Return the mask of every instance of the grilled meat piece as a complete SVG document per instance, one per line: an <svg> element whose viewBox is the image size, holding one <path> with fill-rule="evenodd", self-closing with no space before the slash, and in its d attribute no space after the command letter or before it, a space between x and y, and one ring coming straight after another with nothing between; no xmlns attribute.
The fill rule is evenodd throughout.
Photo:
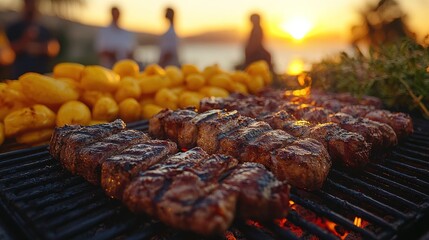
<svg viewBox="0 0 429 240"><path fill-rule="evenodd" d="M182 127L182 129L179 129L178 138L178 146L183 149L183 148L188 149L195 147L197 143L198 131L199 126L204 123L204 122L216 117L216 116L222 112L221 110L211 110L200 114L199 114L192 119L188 121L184 121ZM155 129L155 126L149 126L150 129ZM163 121L162 123L163 127L165 124ZM151 121L150 124L151 125Z"/></svg>
<svg viewBox="0 0 429 240"><path fill-rule="evenodd" d="M247 144L251 142L259 136L268 131L271 131L272 129L269 124L261 121L257 121L259 122L254 122L250 124L246 127L240 128L230 134L226 135L225 137L220 140L219 147L219 153L226 154L235 157L239 158L243 151L243 149Z"/></svg>
<svg viewBox="0 0 429 240"><path fill-rule="evenodd" d="M200 148L195 148L185 152L174 155L161 164L156 165L144 172L130 183L125 190L123 199L126 205L134 212L145 212L176 228L186 230L191 230L198 233L207 235L215 233L220 233L226 230L233 220L236 207L237 197L237 190L226 186L222 186L218 183L218 179L222 174L237 165L237 161L231 158L223 156L212 156L211 158ZM205 168L207 164L209 167Z"/></svg>
<svg viewBox="0 0 429 240"><path fill-rule="evenodd" d="M139 131L131 130L124 130L94 143L83 147L79 150L75 166L77 174L81 175L89 182L95 185L99 185L101 177L101 166L104 161L111 156L119 154L122 151L129 146L134 144L144 142L149 140L149 137L145 134Z"/></svg>
<svg viewBox="0 0 429 240"><path fill-rule="evenodd" d="M164 160L170 155L177 153L177 145L173 142L162 140L148 140L143 143L135 144L130 146L120 153L106 159L101 166L101 185L108 196L121 200L124 189L130 182L133 178L137 176L139 172L144 171L150 167Z"/></svg>
<svg viewBox="0 0 429 240"><path fill-rule="evenodd" d="M155 165L133 180L125 190L123 200L132 211L143 211L150 215L158 218L169 225L184 230L190 230L205 235L224 232L232 222L236 209L239 216L263 220L286 216L288 206L289 185L276 179L261 165L253 163L238 164L236 159L223 155L215 155L207 156L201 148L195 148L183 153L179 153L172 156L160 164Z"/></svg>
<svg viewBox="0 0 429 240"><path fill-rule="evenodd" d="M308 139L300 139L285 147L275 150L272 154L271 161L269 165L269 170L273 172L276 177L280 180L286 180L293 186L310 190L315 190L321 188L326 178L332 164L328 154L322 144L315 140L306 138Z"/></svg>
<svg viewBox="0 0 429 240"><path fill-rule="evenodd" d="M59 154L54 153L54 157L59 155L59 159L64 167L74 174L76 171L76 165L77 159L79 155L79 151L85 146L105 138L111 135L121 131L125 129L125 123L121 120L115 120L114 122L84 127L79 128L73 131L69 134L64 136L62 143L62 147Z"/></svg>
<svg viewBox="0 0 429 240"><path fill-rule="evenodd" d="M302 140L305 144L300 144L299 140L293 143L290 135L273 134L273 137L280 137L275 141L285 140L281 144L282 147L297 145L300 149L306 144L310 144L316 154L302 150L300 155L294 156L298 159L292 159L291 154L286 162L282 157L282 155L272 158L273 152L279 149L270 149L271 142L261 142L260 136L273 131L269 125L263 122L258 122L251 118L238 116L237 111L228 112L222 111L204 121L199 121L197 125L193 131L197 133L187 135L192 136L197 138L196 142L198 146L202 148L209 153L227 153L237 157L241 162L249 162L249 161L261 163L270 170L277 169L274 173L280 180L289 179L292 185L302 188L313 189L322 185L324 180L319 178L319 176L326 176L326 174L308 176L304 181L298 181L288 176L289 172L283 172L288 165L294 165L293 160L297 165L301 164L302 158L307 158L307 162L316 161L321 163L306 166L307 170L312 167L324 165L321 172L325 173L325 170L329 170L331 162L322 144L316 144L307 139ZM286 152L295 150L293 147L283 150ZM241 154L241 148L245 152L249 151L248 155ZM313 179L307 184L304 182L313 177L318 179ZM266 149L271 152L261 152ZM260 147L266 145L270 147ZM199 117L198 114L194 119Z"/></svg>
<svg viewBox="0 0 429 240"><path fill-rule="evenodd" d="M384 123L390 126L394 131L397 136L397 138L402 139L407 136L411 135L413 132L413 123L411 118L408 114L402 113L393 113L389 111L385 110L375 110L370 112L365 115L365 118L382 123Z"/></svg>
<svg viewBox="0 0 429 240"><path fill-rule="evenodd" d="M393 130L388 126L384 124L378 123L368 119L364 118L355 118L347 114L343 113L337 113L329 116L330 121L338 124L342 128L352 132L358 133L364 137L367 142L371 144L371 156L373 160L384 156L386 150L397 144L397 139Z"/></svg>
<svg viewBox="0 0 429 240"><path fill-rule="evenodd" d="M165 109L155 116L149 120L150 124L149 125L149 132L153 137L161 139L170 139L175 142L179 141L178 140L179 131L183 128L183 123L190 120L198 114L193 110L187 110L187 109L177 112L167 109Z"/></svg>
<svg viewBox="0 0 429 240"><path fill-rule="evenodd" d="M311 127L307 134L303 135L306 137L315 139L324 145L334 163L341 164L347 167L357 168L365 166L369 162L370 146L365 140L364 137L359 134L347 131L341 128L336 124L332 123L325 123L323 124L318 124L313 127Z"/></svg>
<svg viewBox="0 0 429 240"><path fill-rule="evenodd" d="M274 218L280 218L286 216L289 205L289 196L290 186L284 182L278 181L271 172L269 172L260 164L247 162L237 167L222 183L233 187L240 190L239 191L237 206L237 212L240 217L244 219L251 219L263 221L270 220Z"/></svg>
<svg viewBox="0 0 429 240"><path fill-rule="evenodd" d="M56 159L60 159L60 152L63 147L64 141L68 135L72 133L74 131L81 128L81 126L77 125L66 125L63 127L57 127L53 133L50 140L49 151L52 156Z"/></svg>

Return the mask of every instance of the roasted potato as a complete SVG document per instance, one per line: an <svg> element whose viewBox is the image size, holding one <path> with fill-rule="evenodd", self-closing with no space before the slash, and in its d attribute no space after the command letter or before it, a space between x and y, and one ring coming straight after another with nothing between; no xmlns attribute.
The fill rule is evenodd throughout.
<svg viewBox="0 0 429 240"><path fill-rule="evenodd" d="M134 98L136 99L140 97L141 93L139 82L137 79L129 77L124 77L121 81L118 89L115 94L115 99L118 103L128 98Z"/></svg>
<svg viewBox="0 0 429 240"><path fill-rule="evenodd" d="M202 98L205 96L197 92L187 91L186 91L179 95L179 105L181 108L192 107L199 108L199 103Z"/></svg>
<svg viewBox="0 0 429 240"><path fill-rule="evenodd" d="M79 101L69 101L61 106L58 111L57 114L56 122L56 126L61 127L67 124L70 125L87 125L90 123L91 119L91 112L87 105Z"/></svg>
<svg viewBox="0 0 429 240"><path fill-rule="evenodd" d="M242 83L238 82L234 82L232 83L231 92L241 93L244 94L248 94L248 90L246 85Z"/></svg>
<svg viewBox="0 0 429 240"><path fill-rule="evenodd" d="M155 103L160 106L166 108L172 109L173 110L177 109L178 97L173 91L167 88L163 88L158 91L155 96Z"/></svg>
<svg viewBox="0 0 429 240"><path fill-rule="evenodd" d="M119 116L123 121L127 122L131 122L139 120L141 116L141 108L139 103L136 99L132 98L128 98L119 103Z"/></svg>
<svg viewBox="0 0 429 240"><path fill-rule="evenodd" d="M120 76L116 73L109 69L99 66L91 65L93 66L86 66L82 73L81 84L84 89L89 90L95 90L105 92L113 92L119 88L120 82Z"/></svg>
<svg viewBox="0 0 429 240"><path fill-rule="evenodd" d="M75 100L79 99L79 92L72 86L65 81L58 80L53 78L36 73L26 73L19 78L22 88L23 93L30 99L37 103L45 104L50 105L59 105L68 101Z"/></svg>
<svg viewBox="0 0 429 240"><path fill-rule="evenodd" d="M118 116L119 110L119 108L116 102L112 98L108 97L101 97L96 103L93 108L92 111L92 118L95 120L107 121L108 122L115 120Z"/></svg>
<svg viewBox="0 0 429 240"><path fill-rule="evenodd" d="M158 113L165 108L162 108L162 107L155 104L151 104L149 103L142 106L142 118L145 119L149 119L153 116Z"/></svg>
<svg viewBox="0 0 429 240"><path fill-rule="evenodd" d="M260 91L264 88L264 81L262 77L263 76L258 75L256 76L251 76L248 81L247 84L248 89L250 93L254 94L259 92Z"/></svg>
<svg viewBox="0 0 429 240"><path fill-rule="evenodd" d="M200 93L206 97L225 97L229 96L229 93L225 89L217 87L209 86L205 86L199 90L199 94Z"/></svg>
<svg viewBox="0 0 429 240"><path fill-rule="evenodd" d="M53 70L53 77L56 78L69 78L74 80L75 81L80 81L81 75L85 67L84 65L76 63L64 62L66 63L62 63L56 64Z"/></svg>
<svg viewBox="0 0 429 240"><path fill-rule="evenodd" d="M203 75L199 73L191 73L186 76L185 81L186 85L189 90L197 90L204 86L206 81Z"/></svg>
<svg viewBox="0 0 429 240"><path fill-rule="evenodd" d="M53 128L46 128L44 129L35 130L24 133L23 133L15 137L17 143L24 144L37 145L35 144L47 143L50 139L53 132Z"/></svg>
<svg viewBox="0 0 429 240"><path fill-rule="evenodd" d="M123 59L125 60L121 60L115 63L112 69L116 73L122 78L128 76L135 77L139 72L139 65L134 60L128 59Z"/></svg>
<svg viewBox="0 0 429 240"><path fill-rule="evenodd" d="M222 88L229 91L233 88L232 87L233 82L231 78L228 74L224 73L218 73L210 78L208 81L208 85L216 87Z"/></svg>
<svg viewBox="0 0 429 240"><path fill-rule="evenodd" d="M259 61L254 62L248 66L245 70L246 72L252 76L261 76L264 82L264 85L268 85L271 84L272 80L272 76L268 65L266 61L261 60Z"/></svg>
<svg viewBox="0 0 429 240"><path fill-rule="evenodd" d="M113 98L112 94L108 92L104 92L91 90L87 90L83 92L80 98L80 100L90 107L93 107L98 100L102 97L108 97Z"/></svg>
<svg viewBox="0 0 429 240"><path fill-rule="evenodd" d="M37 130L37 129L53 127L55 126L55 122L56 116L54 112L47 107L43 105L36 104L31 107L22 108L7 115L4 120L5 134L6 137L14 136L32 130Z"/></svg>
<svg viewBox="0 0 429 240"><path fill-rule="evenodd" d="M143 94L150 94L155 93L159 90L166 87L169 87L170 83L170 81L168 77L164 76L152 75L154 76L147 76L139 79L139 83L142 95Z"/></svg>
<svg viewBox="0 0 429 240"><path fill-rule="evenodd" d="M213 76L215 75L223 72L217 64L216 64L209 66L205 67L202 73L205 78L205 79L209 79Z"/></svg>
<svg viewBox="0 0 429 240"><path fill-rule="evenodd" d="M166 72L162 67L157 64L150 64L144 69L143 74L146 76L166 76Z"/></svg>
<svg viewBox="0 0 429 240"><path fill-rule="evenodd" d="M181 67L182 72L184 75L184 77L186 77L190 74L196 73L200 73L200 71L197 66L196 66L192 64L182 64Z"/></svg>
<svg viewBox="0 0 429 240"><path fill-rule="evenodd" d="M167 66L165 69L165 71L167 76L170 80L170 87L176 87L182 85L184 82L184 76L180 69L178 67L174 66Z"/></svg>

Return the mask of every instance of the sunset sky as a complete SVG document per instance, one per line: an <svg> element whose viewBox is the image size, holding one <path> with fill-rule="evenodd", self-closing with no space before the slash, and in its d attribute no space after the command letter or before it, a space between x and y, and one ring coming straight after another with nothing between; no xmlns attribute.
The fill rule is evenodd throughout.
<svg viewBox="0 0 429 240"><path fill-rule="evenodd" d="M283 0L183 0L128 0L124 1L114 0L86 0L84 6L77 10L77 20L84 23L95 25L107 25L110 20L109 10L112 5L116 5L120 7L122 13L121 22L124 27L132 30L149 32L159 34L165 30L166 26L163 16L165 6L175 7L177 14L177 32L182 36L188 36L199 32L222 29L235 29L242 33L248 32L249 26L248 15L253 12L260 12L268 36L277 36L284 37L296 34L302 38L308 35L332 35L346 40L349 36L351 26L359 23L358 11L364 8L367 4L377 2L373 0L303 0L299 1ZM408 25L421 36L429 33L429 17L427 13L429 9L429 0L397 0L408 16ZM0 0L0 5L16 5L20 1L12 0Z"/></svg>

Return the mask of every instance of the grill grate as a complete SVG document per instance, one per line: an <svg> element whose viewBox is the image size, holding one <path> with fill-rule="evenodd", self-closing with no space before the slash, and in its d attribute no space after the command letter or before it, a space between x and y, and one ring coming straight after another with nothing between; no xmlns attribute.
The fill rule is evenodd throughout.
<svg viewBox="0 0 429 240"><path fill-rule="evenodd" d="M110 239L119 237L125 239L230 239L230 235L237 239L305 239L315 237L322 239L335 239L355 236L366 239L392 239L414 231L413 227L429 216L429 121L415 119L415 133L394 149L386 161L382 163L372 163L363 171L351 171L337 167L331 170L323 189L312 192L293 189L291 195L292 204L290 213L284 222L257 223L250 221L236 221L229 231L223 236L215 236L211 238L204 238L183 232L173 231L164 225L145 216L132 214L118 202L107 198L99 187L92 186L80 177L72 175L62 168L59 162L52 159L47 151L46 145L0 154L0 208L23 238L56 239L70 238L75 239ZM148 126L146 120L128 125L131 129L147 130ZM364 224L358 227L355 222L357 216Z"/></svg>

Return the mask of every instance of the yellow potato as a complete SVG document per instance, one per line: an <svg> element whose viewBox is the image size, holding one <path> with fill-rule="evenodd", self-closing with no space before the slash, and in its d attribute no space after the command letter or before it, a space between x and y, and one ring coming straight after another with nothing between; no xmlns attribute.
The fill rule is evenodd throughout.
<svg viewBox="0 0 429 240"><path fill-rule="evenodd" d="M91 120L89 124L88 123L89 126L101 124L108 123L107 121L97 120Z"/></svg>
<svg viewBox="0 0 429 240"><path fill-rule="evenodd" d="M128 59L123 59L125 60L121 60L115 63L113 67L113 71L119 75L122 78L126 76L132 76L132 77L136 76L139 72L139 65L134 60Z"/></svg>
<svg viewBox="0 0 429 240"><path fill-rule="evenodd" d="M154 98L150 97L144 97L146 98L142 98L139 102L142 108L144 105L151 104L156 104Z"/></svg>
<svg viewBox="0 0 429 240"><path fill-rule="evenodd" d="M96 103L93 108L92 111L92 116L94 120L100 120L110 122L114 120L118 117L119 109L118 105L117 104L112 98L108 97L101 97Z"/></svg>
<svg viewBox="0 0 429 240"><path fill-rule="evenodd" d="M5 139L4 125L1 121L0 123L0 145L2 145Z"/></svg>
<svg viewBox="0 0 429 240"><path fill-rule="evenodd" d="M96 91L92 90L88 90L83 92L80 98L80 100L90 107L93 107L98 100L102 97L108 97L112 98L113 97L111 93L107 92Z"/></svg>
<svg viewBox="0 0 429 240"><path fill-rule="evenodd" d="M155 103L160 106L166 108L173 110L177 109L178 96L171 90L166 88L163 88L158 91L155 96Z"/></svg>
<svg viewBox="0 0 429 240"><path fill-rule="evenodd" d="M234 82L238 82L244 84L245 84L249 81L250 75L247 73L243 71L234 71L234 72L230 74L231 78Z"/></svg>
<svg viewBox="0 0 429 240"><path fill-rule="evenodd" d="M188 75L187 76L185 80L186 85L189 90L197 90L204 86L206 81L203 75L199 73L192 73Z"/></svg>
<svg viewBox="0 0 429 240"><path fill-rule="evenodd" d="M215 75L223 72L218 65L219 64L213 64L215 65L208 66L204 68L203 73L202 73L206 80L207 79L208 79Z"/></svg>
<svg viewBox="0 0 429 240"><path fill-rule="evenodd" d="M14 136L28 131L33 130L44 128L53 127L55 126L55 122L56 116L54 112L47 107L43 105L36 104L31 107L22 108L7 115L4 120L5 134L6 137Z"/></svg>
<svg viewBox="0 0 429 240"><path fill-rule="evenodd" d="M118 89L115 94L115 99L118 103L128 98L134 98L136 99L140 97L141 93L139 82L137 79L129 77L124 77L121 81L120 85Z"/></svg>
<svg viewBox="0 0 429 240"><path fill-rule="evenodd" d="M248 90L246 85L243 83L237 82L233 82L231 90L231 92L246 94L248 94Z"/></svg>
<svg viewBox="0 0 429 240"><path fill-rule="evenodd" d="M197 92L185 91L179 97L179 107L184 108L190 107L199 108L199 104L201 99L205 96Z"/></svg>
<svg viewBox="0 0 429 240"><path fill-rule="evenodd" d="M149 76L139 79L139 83L142 95L143 94L147 94L156 93L157 91L170 85L170 80L165 75L164 77L155 75L153 76Z"/></svg>
<svg viewBox="0 0 429 240"><path fill-rule="evenodd" d="M35 73L27 73L18 78L21 83L23 93L29 98L33 100L37 103L45 104L50 105L57 105L73 100L77 100L79 97L79 92L72 86L66 82L55 79L50 77Z"/></svg>
<svg viewBox="0 0 429 240"><path fill-rule="evenodd" d="M86 66L82 72L81 85L85 90L94 90L106 92L114 92L119 87L120 81L120 76L111 70L101 66L97 66L93 65L94 66Z"/></svg>
<svg viewBox="0 0 429 240"><path fill-rule="evenodd" d="M182 92L186 90L186 88L182 86L178 86L180 87L174 87L169 89L177 96L179 96Z"/></svg>
<svg viewBox="0 0 429 240"><path fill-rule="evenodd" d="M147 76L154 76L152 75L161 76L166 76L166 72L165 71L162 67L157 64L149 64L144 70L143 74L145 74Z"/></svg>
<svg viewBox="0 0 429 240"><path fill-rule="evenodd" d="M272 80L272 75L271 75L269 67L266 61L262 60L254 62L247 67L245 71L251 75L254 76L261 75L264 81L264 85L266 85L271 84Z"/></svg>
<svg viewBox="0 0 429 240"><path fill-rule="evenodd" d="M262 77L263 76L258 75L256 76L252 76L248 81L246 85L247 85L249 92L253 94L257 93L263 89L264 87L264 81Z"/></svg>
<svg viewBox="0 0 429 240"><path fill-rule="evenodd" d="M155 104L147 104L142 107L142 118L145 119L149 119L153 116L158 113L162 110L165 109Z"/></svg>
<svg viewBox="0 0 429 240"><path fill-rule="evenodd" d="M196 73L200 73L200 71L197 66L196 66L192 64L183 64L181 67L182 73L183 73L185 77L191 74Z"/></svg>
<svg viewBox="0 0 429 240"><path fill-rule="evenodd" d="M90 123L91 119L91 112L87 105L79 101L69 101L61 106L57 113L56 126L61 127L67 124L70 125L87 125Z"/></svg>
<svg viewBox="0 0 429 240"><path fill-rule="evenodd" d="M53 70L53 77L56 78L68 78L72 79L76 81L80 81L81 76L82 72L85 67L85 66L81 64L68 62L66 62L62 63L56 64Z"/></svg>
<svg viewBox="0 0 429 240"><path fill-rule="evenodd" d="M12 80L8 80L0 84L0 98L6 102L14 102L12 103L18 102L25 103L29 103L30 101L25 95L22 89L22 85L20 81Z"/></svg>
<svg viewBox="0 0 429 240"><path fill-rule="evenodd" d="M139 120L141 116L141 108L139 102L133 98L128 98L119 103L119 116L123 121L127 122L131 122Z"/></svg>
<svg viewBox="0 0 429 240"><path fill-rule="evenodd" d="M230 90L232 89L232 83L233 83L231 78L228 74L224 73L220 73L211 77L208 81L208 85L217 87L222 88L229 91Z"/></svg>
<svg viewBox="0 0 429 240"><path fill-rule="evenodd" d="M178 67L174 66L167 66L165 69L166 74L168 78L169 78L171 83L170 86L173 87L179 86L183 84L184 82L184 76L180 69Z"/></svg>
<svg viewBox="0 0 429 240"><path fill-rule="evenodd" d="M229 96L229 92L222 88L210 86L206 86L206 87L201 88L199 92L203 95L207 97L225 97Z"/></svg>
<svg viewBox="0 0 429 240"><path fill-rule="evenodd" d="M49 141L51 137L53 132L53 128L44 128L46 129L35 130L25 133L19 135L15 137L16 141L17 142L21 144L28 144L32 145L44 143Z"/></svg>

